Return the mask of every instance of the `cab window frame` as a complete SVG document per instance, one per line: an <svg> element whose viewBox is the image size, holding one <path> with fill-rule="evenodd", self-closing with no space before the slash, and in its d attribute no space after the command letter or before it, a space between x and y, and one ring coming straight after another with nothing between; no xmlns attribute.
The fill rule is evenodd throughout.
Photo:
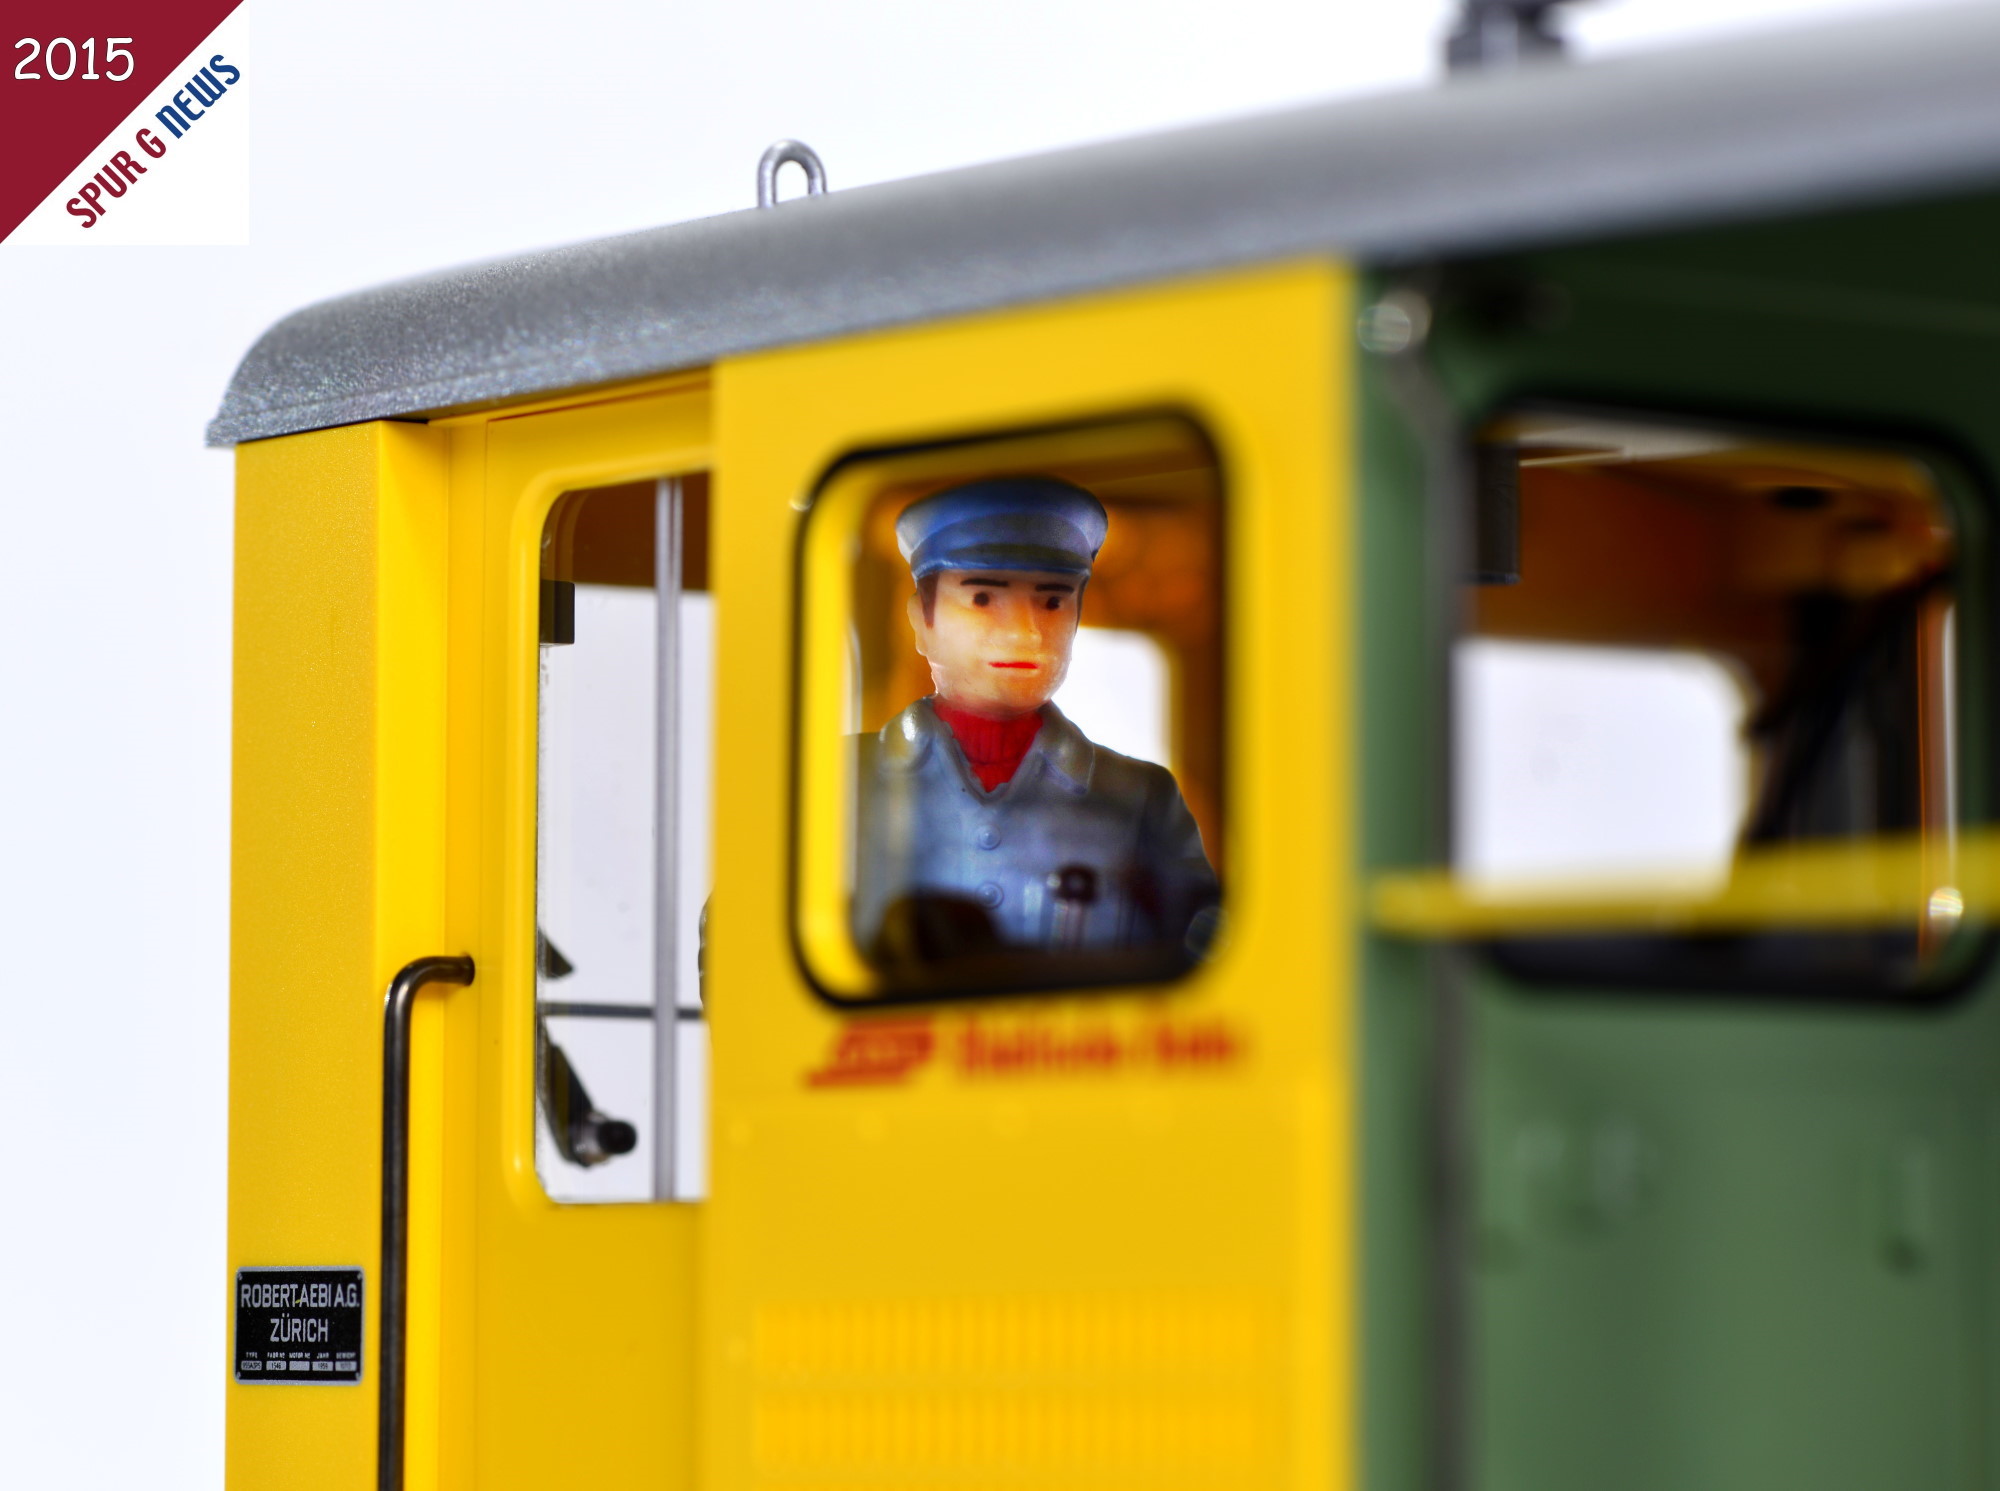
<svg viewBox="0 0 2000 1491"><path fill-rule="evenodd" d="M1652 401L1516 389L1495 398L1461 423L1459 469L1469 474L1460 515L1468 557L1479 541L1477 498L1469 485L1484 447L1480 434L1509 419L1565 419L1704 433L1749 442L1782 443L1907 460L1923 471L1951 532L1950 586L1958 611L1953 644L1950 708L1954 768L1954 831L1975 828L2000 814L2000 762L1988 761L1996 720L1995 684L1981 671L2000 658L2000 488L1976 454L1947 429L1780 410L1762 412L1669 399ZM1696 973L1645 966L1562 967L1536 954L1551 944L1595 942L1636 946L1642 939L1684 946L1715 937L1699 933L1609 933L1577 937L1488 934L1471 943L1477 962L1511 994L1527 999L1605 997L1675 1004L1872 1006L1931 1010L1958 1002L1981 982L2000 951L2000 917L1986 923L1969 914L1931 966L1903 982L1876 974L1834 979L1807 970L1772 977L1726 968ZM1453 580L1451 648L1482 634L1470 625L1469 594L1479 582L1469 573ZM1448 737L1439 746L1450 780L1448 815L1456 858L1457 743ZM1847 932L1765 932L1798 941L1877 935L1879 928ZM1457 686L1448 673L1439 686L1452 698L1443 718L1457 718Z"/></svg>
<svg viewBox="0 0 2000 1491"><path fill-rule="evenodd" d="M819 739L820 714L811 701L814 647L809 635L814 614L811 553L830 493L865 469L901 460L1061 439L1161 425L1179 425L1200 452L1212 482L1212 547L1206 556L1214 607L1213 637L1219 675L1214 687L1216 721L1208 733L1213 750L1214 817L1227 835L1230 816L1228 780L1232 733L1230 644L1236 620L1229 582L1229 552L1234 519L1230 477L1220 443L1200 410L1189 405L1148 403L1065 421L990 426L933 438L856 445L828 461L800 502L790 562L793 590L793 622L790 640L790 726L786 860L786 932L794 965L815 1000L844 1015L875 1013L888 1015L964 1005L1134 994L1167 998L1187 990L1214 963L1216 950L1178 959L1172 968L1152 978L1057 969L1050 979L1001 978L907 986L878 982L872 990L855 993L824 977L806 928L810 892L804 883L817 838L807 827L810 767L846 750L843 736ZM832 841L846 852L855 847L851 812ZM846 531L852 541L882 497L878 491ZM1234 904L1227 872L1221 874L1224 913ZM844 616L852 618L851 589L839 601ZM856 947L857 961L867 966L869 958ZM851 910L841 918L851 932Z"/></svg>

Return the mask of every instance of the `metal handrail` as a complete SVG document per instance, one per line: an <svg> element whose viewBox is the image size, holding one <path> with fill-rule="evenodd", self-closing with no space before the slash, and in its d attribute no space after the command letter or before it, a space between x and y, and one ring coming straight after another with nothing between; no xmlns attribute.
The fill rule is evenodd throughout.
<svg viewBox="0 0 2000 1491"><path fill-rule="evenodd" d="M405 1398L410 1097L409 1086L411 1020L417 992L431 983L470 985L476 971L471 957L422 957L404 966L389 983L384 1003L383 1090L379 1356L378 1491L402 1491L404 1470Z"/></svg>

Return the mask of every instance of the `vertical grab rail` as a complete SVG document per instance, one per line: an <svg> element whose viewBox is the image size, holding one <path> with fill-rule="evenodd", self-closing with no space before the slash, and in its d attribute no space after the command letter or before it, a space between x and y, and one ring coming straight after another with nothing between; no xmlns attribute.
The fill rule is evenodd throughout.
<svg viewBox="0 0 2000 1491"><path fill-rule="evenodd" d="M384 1004L382 1160L379 1352L378 1491L402 1491L404 1469L407 1260L408 1236L410 1031L416 993L429 984L470 985L476 969L470 957L422 957L404 966L389 983Z"/></svg>

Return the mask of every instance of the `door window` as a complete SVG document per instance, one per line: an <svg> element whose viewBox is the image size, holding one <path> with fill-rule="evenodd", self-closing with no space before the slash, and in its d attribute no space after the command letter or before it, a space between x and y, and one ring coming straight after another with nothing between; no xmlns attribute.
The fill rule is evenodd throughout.
<svg viewBox="0 0 2000 1491"><path fill-rule="evenodd" d="M570 492L558 501L547 520L542 547L537 846L537 1167L547 1193L564 1201L693 1199L706 1189L706 1048L700 980L701 919L708 896L714 615L707 579L707 481L693 476Z"/></svg>

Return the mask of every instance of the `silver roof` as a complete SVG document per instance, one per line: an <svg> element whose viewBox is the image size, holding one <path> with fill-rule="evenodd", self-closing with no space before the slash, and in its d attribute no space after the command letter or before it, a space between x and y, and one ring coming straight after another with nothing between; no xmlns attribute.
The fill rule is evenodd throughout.
<svg viewBox="0 0 2000 1491"><path fill-rule="evenodd" d="M1457 79L1433 89L1334 103L871 186L447 271L320 303L281 320L254 345L235 373L207 439L220 445L381 417L403 416L697 366L731 354L1277 257L1327 251L1380 263L1872 202L2000 182L2000 7L1981 3L1578 65L1550 65Z"/></svg>

